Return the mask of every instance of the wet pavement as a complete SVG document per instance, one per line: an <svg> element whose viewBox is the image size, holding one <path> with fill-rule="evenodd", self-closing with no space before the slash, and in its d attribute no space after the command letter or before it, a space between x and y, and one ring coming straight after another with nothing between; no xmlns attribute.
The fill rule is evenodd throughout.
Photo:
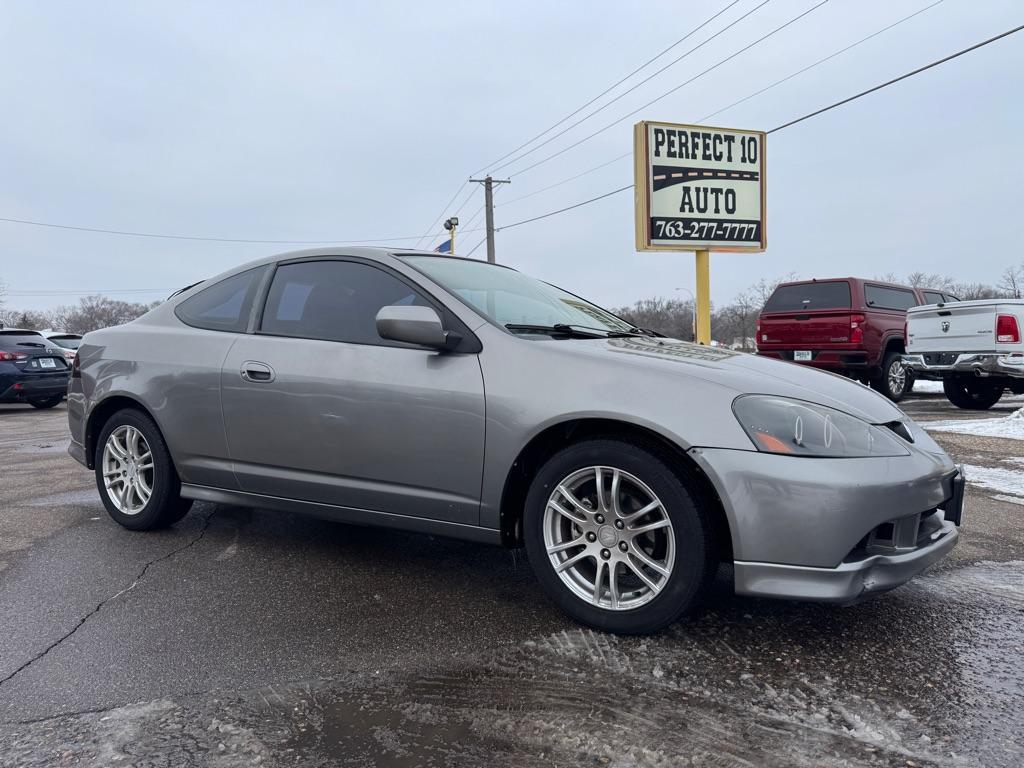
<svg viewBox="0 0 1024 768"><path fill-rule="evenodd" d="M201 505L172 530L150 534L125 532L108 519L90 476L66 455L66 413L0 406L0 766L188 766L306 765L319 766L1018 766L1024 760L1024 499L1001 489L970 484L962 541L948 560L902 589L846 608L736 598L730 593L729 568L721 568L710 609L651 638L619 638L578 628L544 600L522 552L225 506ZM934 434L956 460L994 469L1020 471L1024 442L947 433ZM940 395L905 400L904 410L921 421L979 417L953 408ZM1001 402L989 415L1005 416L1024 401Z"/></svg>

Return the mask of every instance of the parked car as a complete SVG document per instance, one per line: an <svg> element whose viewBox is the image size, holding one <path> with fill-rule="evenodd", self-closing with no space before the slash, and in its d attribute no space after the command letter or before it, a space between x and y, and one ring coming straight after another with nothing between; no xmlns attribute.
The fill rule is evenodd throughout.
<svg viewBox="0 0 1024 768"><path fill-rule="evenodd" d="M40 332L0 327L0 403L27 403L39 409L51 408L60 403L67 391L70 369L61 349L51 344Z"/></svg>
<svg viewBox="0 0 1024 768"><path fill-rule="evenodd" d="M959 408L985 410L997 403L1006 389L1024 395L1024 300L993 299L939 304L909 310L907 322L907 354L904 358L905 364L914 372L942 378L944 391L950 401Z"/></svg>
<svg viewBox="0 0 1024 768"><path fill-rule="evenodd" d="M779 285L766 303L757 322L756 337L758 354L798 363L846 375L868 384L896 403L911 389L913 381L903 363L902 356L905 352L904 331L907 310L917 305L957 301L956 297L939 290L916 288L860 278L837 278L833 279L790 282Z"/></svg>
<svg viewBox="0 0 1024 768"><path fill-rule="evenodd" d="M939 446L883 396L850 381L762 357L657 337L568 292L499 265L434 254L355 248L301 251L254 262L185 290L132 323L87 334L79 350L69 394L70 454L94 471L99 494L112 519L130 529L152 529L179 521L195 499L317 515L345 522L385 526L511 546L524 545L544 591L576 620L605 630L632 633L657 631L700 603L721 561L733 563L736 593L843 603L895 587L947 554L957 541L964 477Z"/></svg>
<svg viewBox="0 0 1024 768"><path fill-rule="evenodd" d="M53 344L61 348L66 359L70 361L74 360L76 352L81 342L82 335L67 333L59 331L42 331L41 333Z"/></svg>

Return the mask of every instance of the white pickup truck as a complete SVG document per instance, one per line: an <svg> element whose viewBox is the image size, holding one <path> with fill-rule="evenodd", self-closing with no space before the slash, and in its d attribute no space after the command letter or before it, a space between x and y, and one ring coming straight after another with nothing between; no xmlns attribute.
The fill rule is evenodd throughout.
<svg viewBox="0 0 1024 768"><path fill-rule="evenodd" d="M946 396L956 406L967 409L987 409L996 404L1007 388L1018 394L1024 393L1024 300L994 299L933 304L908 309L904 365L921 377L942 379Z"/></svg>

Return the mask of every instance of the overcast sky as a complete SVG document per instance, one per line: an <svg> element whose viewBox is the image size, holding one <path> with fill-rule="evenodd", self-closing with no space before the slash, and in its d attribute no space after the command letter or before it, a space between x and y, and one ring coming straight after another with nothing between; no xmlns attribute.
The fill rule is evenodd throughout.
<svg viewBox="0 0 1024 768"><path fill-rule="evenodd" d="M449 200L464 179L571 112L728 4L729 0L621 2L281 2L8 2L0 26L0 217L121 230L247 239L350 240L414 237L393 244L414 245ZM768 138L768 250L762 254L717 254L712 257L713 298L724 302L760 277L940 272L965 280L995 282L1006 265L1021 262L1019 189L1024 161L1024 38L1024 32ZM629 158L527 199L501 204L630 152L636 119L691 123L929 4L933 0L835 0L644 111L530 171L518 171L625 115L816 4L820 0L775 0L578 127L497 174L513 180L497 197L497 226L536 216L632 183ZM78 299L69 292L104 291L123 299L150 300L244 261L301 246L176 241L59 230L0 222L0 277L9 287L8 306L46 308ZM636 253L633 243L633 198L628 191L566 213L497 233L498 260L613 307L694 285L692 255ZM862 45L708 121L713 125L764 130L1015 26L1024 19L1021 0L948 0ZM762 2L743 0L626 85L676 57ZM466 223L483 201L478 188L458 215ZM464 232L459 251L476 244L483 232Z"/></svg>

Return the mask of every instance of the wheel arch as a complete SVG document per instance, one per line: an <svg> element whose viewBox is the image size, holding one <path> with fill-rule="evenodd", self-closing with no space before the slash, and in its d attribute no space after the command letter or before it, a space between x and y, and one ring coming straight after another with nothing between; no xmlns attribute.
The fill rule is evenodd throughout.
<svg viewBox="0 0 1024 768"><path fill-rule="evenodd" d="M682 447L664 435L652 429L633 423L610 418L587 417L568 419L548 426L538 433L522 448L506 475L501 497L500 516L501 543L509 547L522 547L521 523L530 483L544 462L558 451L569 445L596 438L611 438L639 440L652 445L668 457L673 467L687 485L687 490L697 495L696 502L706 505L714 524L720 559L732 562L732 536L725 509L712 482Z"/></svg>
<svg viewBox="0 0 1024 768"><path fill-rule="evenodd" d="M95 454L98 437L104 426L111 416L115 413L126 408L140 411L150 418L163 435L163 431L153 414L141 401L134 397L124 394L114 394L106 397L91 409L87 418L84 437L84 447L88 469L95 469Z"/></svg>

